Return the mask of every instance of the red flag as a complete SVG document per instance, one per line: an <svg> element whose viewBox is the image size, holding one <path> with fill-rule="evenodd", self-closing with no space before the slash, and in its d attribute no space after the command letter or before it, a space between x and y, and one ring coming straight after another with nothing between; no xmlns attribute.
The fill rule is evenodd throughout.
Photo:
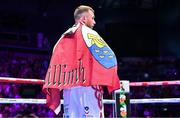
<svg viewBox="0 0 180 118"><path fill-rule="evenodd" d="M50 89L62 90L62 89L71 87L76 86L85 86L98 85L107 86L109 92L113 92L112 91L120 88L120 84L119 81L120 81L117 74L117 61L114 53L101 37L100 37L98 33L93 30L82 24L79 24L72 28L71 28L63 34L63 35L56 44L53 51L49 67L46 75L44 87L43 85L43 90L44 92L47 88ZM54 96L52 91L49 96ZM52 103L50 102L46 101L49 103ZM51 99L46 99L49 100ZM49 104L47 105L50 106ZM58 105L53 105L56 106Z"/></svg>

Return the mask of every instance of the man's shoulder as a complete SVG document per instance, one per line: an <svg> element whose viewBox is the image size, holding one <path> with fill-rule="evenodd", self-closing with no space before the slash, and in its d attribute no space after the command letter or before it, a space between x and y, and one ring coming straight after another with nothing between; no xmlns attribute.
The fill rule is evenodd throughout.
<svg viewBox="0 0 180 118"><path fill-rule="evenodd" d="M84 25L82 27L82 34L83 38L86 43L88 47L91 47L93 43L94 42L98 41L99 42L100 40L100 43L102 39L100 35L94 30Z"/></svg>
<svg viewBox="0 0 180 118"><path fill-rule="evenodd" d="M66 35L75 33L75 31L79 28L80 24L76 24L78 25L74 25L63 33L63 35Z"/></svg>
<svg viewBox="0 0 180 118"><path fill-rule="evenodd" d="M96 31L90 28L85 25L82 25L82 32L85 33L90 33L95 35L99 35Z"/></svg>

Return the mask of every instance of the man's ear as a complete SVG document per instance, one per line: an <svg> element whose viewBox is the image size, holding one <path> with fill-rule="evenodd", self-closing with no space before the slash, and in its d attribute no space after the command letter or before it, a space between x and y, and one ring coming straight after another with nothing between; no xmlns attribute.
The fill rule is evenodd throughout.
<svg viewBox="0 0 180 118"><path fill-rule="evenodd" d="M85 23L87 19L86 16L82 16L80 19L81 22Z"/></svg>

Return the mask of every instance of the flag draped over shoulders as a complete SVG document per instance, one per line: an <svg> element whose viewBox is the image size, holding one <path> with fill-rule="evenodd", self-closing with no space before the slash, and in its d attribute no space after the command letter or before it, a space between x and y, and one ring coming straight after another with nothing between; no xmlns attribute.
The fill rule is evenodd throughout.
<svg viewBox="0 0 180 118"><path fill-rule="evenodd" d="M43 90L47 96L47 104L51 109L55 110L59 109L60 101L60 90L71 87L78 86L83 86L100 85L107 86L109 92L120 88L119 78L117 72L117 61L114 53L104 40L100 37L98 33L84 25L80 23L66 31L59 40L54 47L49 66L48 70L46 74L45 82L43 86Z"/></svg>

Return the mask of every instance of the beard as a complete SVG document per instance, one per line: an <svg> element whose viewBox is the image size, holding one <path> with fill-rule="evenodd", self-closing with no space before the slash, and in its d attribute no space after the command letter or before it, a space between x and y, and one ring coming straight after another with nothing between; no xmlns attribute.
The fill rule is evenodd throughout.
<svg viewBox="0 0 180 118"><path fill-rule="evenodd" d="M87 24L88 27L92 29L93 29L94 25L90 24Z"/></svg>

